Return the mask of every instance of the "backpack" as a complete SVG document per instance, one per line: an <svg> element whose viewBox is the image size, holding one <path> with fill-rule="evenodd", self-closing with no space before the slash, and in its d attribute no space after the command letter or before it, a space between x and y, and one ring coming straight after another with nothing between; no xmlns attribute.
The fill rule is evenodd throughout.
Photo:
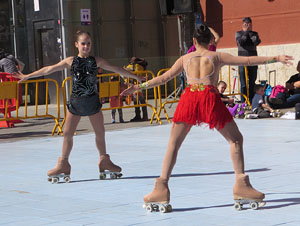
<svg viewBox="0 0 300 226"><path fill-rule="evenodd" d="M282 96L282 93L286 93L287 91L285 87L281 85L276 85L272 90L270 97L271 98L276 98L279 93L279 96Z"/></svg>
<svg viewBox="0 0 300 226"><path fill-rule="evenodd" d="M272 87L268 84L265 90L265 94L264 92L265 96L270 96L272 91Z"/></svg>

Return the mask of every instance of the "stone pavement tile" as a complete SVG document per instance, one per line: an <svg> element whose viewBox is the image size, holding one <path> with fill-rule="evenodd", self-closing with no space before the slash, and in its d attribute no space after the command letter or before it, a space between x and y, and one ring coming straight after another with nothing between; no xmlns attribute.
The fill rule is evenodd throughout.
<svg viewBox="0 0 300 226"><path fill-rule="evenodd" d="M276 120L236 120L244 136L246 172L250 175L251 182L254 187L266 193L267 205L258 211L251 210L246 204L244 211L233 210L232 187L235 180L229 153L229 144L215 131L211 131L206 128L193 127L189 135L181 147L178 160L169 183L171 191L171 202L174 212L165 214L159 213L148 213L141 207L143 203L143 196L152 191L155 178L160 174L162 160L166 147L171 125L166 125L113 131L106 134L107 149L114 162L121 165L123 169L124 177L118 180L98 180L99 176L97 165L98 159L98 153L95 147L93 134L80 135L74 136L74 149L71 155L70 160L72 166L71 183L52 184L47 182L46 172L55 165L61 149L62 137L50 137L20 141L13 143L0 143L0 180L6 183L0 183L0 225L138 225L240 225L245 223L249 225L285 225L294 226L300 224L300 194L299 189L300 185L299 148L300 142L299 138L300 128L298 121ZM281 129L275 131L274 126ZM293 127L293 133L289 132Z"/></svg>
<svg viewBox="0 0 300 226"><path fill-rule="evenodd" d="M10 226L17 225L28 225L32 226L45 225L50 223L54 223L55 221L38 217L32 216L28 217L18 216L19 215L13 216L11 216L3 217L3 219L1 214L0 225L12 225Z"/></svg>

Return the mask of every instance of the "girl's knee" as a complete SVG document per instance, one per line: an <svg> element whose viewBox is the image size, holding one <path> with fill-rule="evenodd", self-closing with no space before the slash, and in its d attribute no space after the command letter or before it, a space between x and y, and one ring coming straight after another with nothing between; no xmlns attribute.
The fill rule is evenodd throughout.
<svg viewBox="0 0 300 226"><path fill-rule="evenodd" d="M68 139L72 139L74 135L74 132L73 132L66 130L62 132L64 133L63 134L64 138Z"/></svg>
<svg viewBox="0 0 300 226"><path fill-rule="evenodd" d="M233 138L230 142L230 143L237 144L242 144L243 142L243 137L241 133L240 133L235 136Z"/></svg>

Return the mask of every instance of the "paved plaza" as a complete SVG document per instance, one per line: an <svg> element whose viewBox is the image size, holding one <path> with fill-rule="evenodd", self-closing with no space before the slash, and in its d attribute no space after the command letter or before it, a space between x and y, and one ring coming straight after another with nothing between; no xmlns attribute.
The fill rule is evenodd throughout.
<svg viewBox="0 0 300 226"><path fill-rule="evenodd" d="M107 149L113 161L122 167L124 176L117 180L100 180L97 167L98 155L94 142L94 133L78 134L74 137L74 147L70 159L72 167L71 182L54 184L47 182L47 171L55 166L57 159L60 154L63 138L59 136L48 136L23 140L0 139L0 225L24 226L47 225L58 226L99 225L103 226L122 225L138 225L155 226L216 225L232 226L249 225L271 225L300 226L300 121L279 119L275 120L248 120L236 119L237 124L244 136L244 145L246 168L253 186L266 194L266 206L258 210L251 210L247 205L243 211L237 211L233 208L232 191L234 176L229 153L229 146L220 134L205 127L193 127L179 153L178 160L169 183L173 209L172 213L147 212L142 208L143 196L152 190L155 178L160 174L162 160L167 145L171 124L156 125L107 131L106 135Z"/></svg>

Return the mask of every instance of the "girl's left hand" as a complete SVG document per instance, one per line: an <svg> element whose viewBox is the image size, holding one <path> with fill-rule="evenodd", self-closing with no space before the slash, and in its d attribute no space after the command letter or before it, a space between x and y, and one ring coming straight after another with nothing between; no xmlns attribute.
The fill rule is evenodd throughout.
<svg viewBox="0 0 300 226"><path fill-rule="evenodd" d="M127 96L134 93L135 91L139 90L138 86L137 85L129 84L129 87L123 91L120 95L121 96Z"/></svg>

